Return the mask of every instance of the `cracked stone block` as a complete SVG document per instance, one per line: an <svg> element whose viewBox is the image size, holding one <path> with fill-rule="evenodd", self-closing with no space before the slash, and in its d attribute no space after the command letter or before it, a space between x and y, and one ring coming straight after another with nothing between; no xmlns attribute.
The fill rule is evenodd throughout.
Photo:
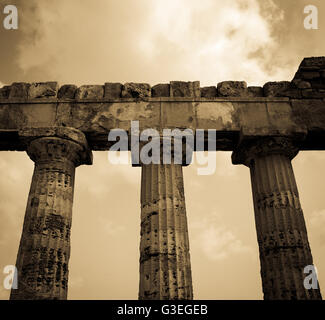
<svg viewBox="0 0 325 320"><path fill-rule="evenodd" d="M170 95L170 85L168 84L157 84L151 88L151 96L154 97L169 97Z"/></svg>
<svg viewBox="0 0 325 320"><path fill-rule="evenodd" d="M305 98L316 99L320 99L325 98L325 90L320 90L308 89L304 89L306 90L302 90L302 97Z"/></svg>
<svg viewBox="0 0 325 320"><path fill-rule="evenodd" d="M120 83L105 83L104 92L104 97L109 99L113 99L120 98L121 96L122 89L123 85Z"/></svg>
<svg viewBox="0 0 325 320"><path fill-rule="evenodd" d="M27 99L28 97L28 90L30 85L29 83L25 83L21 82L19 83L13 83L10 88L9 98L11 99L16 98L22 98Z"/></svg>
<svg viewBox="0 0 325 320"><path fill-rule="evenodd" d="M203 87L199 90L201 90L201 97L208 98L213 98L217 97L217 90L216 86L210 86L206 87Z"/></svg>
<svg viewBox="0 0 325 320"><path fill-rule="evenodd" d="M243 81L226 81L218 83L217 89L218 91L218 95L224 97L245 97L247 94L247 83Z"/></svg>
<svg viewBox="0 0 325 320"><path fill-rule="evenodd" d="M311 86L310 82L305 81L297 79L298 80L293 80L292 83L299 89L307 89L311 88Z"/></svg>
<svg viewBox="0 0 325 320"><path fill-rule="evenodd" d="M267 97L281 97L285 96L284 93L286 91L292 88L291 85L291 83L287 81L281 81L279 82L268 82L263 86L264 94Z"/></svg>
<svg viewBox="0 0 325 320"><path fill-rule="evenodd" d="M264 95L263 88L258 86L251 86L247 88L247 96L250 97L263 97Z"/></svg>
<svg viewBox="0 0 325 320"><path fill-rule="evenodd" d="M198 81L191 82L177 81L171 81L170 84L170 96L173 97L201 97L200 86L200 82Z"/></svg>
<svg viewBox="0 0 325 320"><path fill-rule="evenodd" d="M122 93L121 94L122 98L141 98L150 97L151 95L151 88L149 84L145 83L125 83L122 89Z"/></svg>
<svg viewBox="0 0 325 320"><path fill-rule="evenodd" d="M301 79L305 80L309 80L316 79L320 77L320 73L315 71L310 71L312 72L304 72L300 73L300 75Z"/></svg>
<svg viewBox="0 0 325 320"><path fill-rule="evenodd" d="M104 94L104 87L101 85L83 85L77 89L75 97L77 99L102 99Z"/></svg>
<svg viewBox="0 0 325 320"><path fill-rule="evenodd" d="M291 89L293 88L289 89L283 92L283 97L287 97L293 99L300 99L301 97L301 90L299 89Z"/></svg>
<svg viewBox="0 0 325 320"><path fill-rule="evenodd" d="M58 92L58 98L61 99L74 99L76 91L77 91L77 86L75 85L74 85L69 84L61 86L61 87Z"/></svg>
<svg viewBox="0 0 325 320"><path fill-rule="evenodd" d="M56 97L58 90L59 87L57 82L45 82L43 83L32 83L29 88L28 92L28 96L30 99L48 97Z"/></svg>
<svg viewBox="0 0 325 320"><path fill-rule="evenodd" d="M304 58L299 68L310 67L325 68L325 57L311 57L307 58Z"/></svg>
<svg viewBox="0 0 325 320"><path fill-rule="evenodd" d="M0 100L1 98L4 99L8 99L10 91L10 86L2 86L4 87L0 88Z"/></svg>
<svg viewBox="0 0 325 320"><path fill-rule="evenodd" d="M322 71L324 71L325 67L325 57L312 57L310 58L305 58L300 65L298 70L295 75L294 79L309 80L310 80L312 83L315 79L316 81L322 77Z"/></svg>

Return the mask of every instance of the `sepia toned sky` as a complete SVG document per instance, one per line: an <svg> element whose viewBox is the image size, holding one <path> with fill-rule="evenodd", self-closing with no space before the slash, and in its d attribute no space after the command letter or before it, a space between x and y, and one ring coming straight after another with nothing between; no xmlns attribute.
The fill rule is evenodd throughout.
<svg viewBox="0 0 325 320"><path fill-rule="evenodd" d="M103 84L107 82L146 82L152 85L173 80L200 81L202 86L213 85L225 80L244 80L250 85L263 85L266 81L291 80L303 57L325 55L325 2L321 0L127 0L120 1L107 0L0 0L0 86L20 81L30 82L57 81L61 84ZM133 168L129 165L111 165L107 159L107 152L95 152L93 166L82 166L77 169L73 213L69 286L68 299L137 299L139 276L140 210L140 168ZM185 190L189 229L194 295L194 299L262 299L261 281L249 171L245 166L232 166L229 152L217 152L217 168L214 175L198 176L196 162L184 168ZM24 152L0 152L0 283L4 280L3 267L15 263L33 168L33 163ZM292 161L295 172L315 264L318 270L321 289L325 295L325 152L302 152ZM19 30L5 30L2 25L3 7L8 4L16 4L19 15ZM304 5L317 5L319 13L319 30L304 30ZM0 299L8 299L10 293L0 285Z"/></svg>

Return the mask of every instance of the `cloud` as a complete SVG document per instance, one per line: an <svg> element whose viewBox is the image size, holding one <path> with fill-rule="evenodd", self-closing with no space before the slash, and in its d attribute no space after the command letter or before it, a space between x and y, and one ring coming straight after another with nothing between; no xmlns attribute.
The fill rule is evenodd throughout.
<svg viewBox="0 0 325 320"><path fill-rule="evenodd" d="M69 288L72 289L79 289L84 287L84 284L85 282L83 277L79 276L73 274L73 275L69 277Z"/></svg>
<svg viewBox="0 0 325 320"><path fill-rule="evenodd" d="M0 170L2 173L2 177L0 181L0 188L1 192L0 203L0 222L2 226L6 226L1 230L0 237L0 246L7 250L12 244L8 245L11 239L12 241L13 235L19 236L22 220L24 213L28 194L29 186L33 170L33 163L24 152L2 152L0 160ZM18 187L21 191L22 189L26 196L22 199L17 199L16 191ZM21 162L25 162L23 167L21 166Z"/></svg>
<svg viewBox="0 0 325 320"><path fill-rule="evenodd" d="M323 224L321 225L325 226L325 209L322 210L318 211L317 211L312 214L311 223L315 225Z"/></svg>
<svg viewBox="0 0 325 320"><path fill-rule="evenodd" d="M304 166L308 165L311 161L319 162L321 164L325 159L325 152L323 151L300 151L298 155L293 159L295 165L300 166Z"/></svg>
<svg viewBox="0 0 325 320"><path fill-rule="evenodd" d="M111 221L106 217L99 216L98 219L98 224L107 235L114 237L120 235L121 235L121 233L126 231L126 230L125 226L116 224L115 223Z"/></svg>
<svg viewBox="0 0 325 320"><path fill-rule="evenodd" d="M313 212L309 220L309 222L313 232L310 234L311 238L316 240L316 245L320 245L321 247L325 247L325 238L323 230L325 229L325 209L321 209L323 210L315 211Z"/></svg>
<svg viewBox="0 0 325 320"><path fill-rule="evenodd" d="M62 82L89 83L102 83L106 81L146 81L152 83L174 80L201 80L202 85L215 84L221 80L240 79L246 80L250 84L262 84L271 78L286 79L289 75L286 69L272 69L265 73L265 65L271 60L277 45L272 36L272 21L262 15L259 2L255 0L231 0L222 2L212 0L199 1L193 0L123 1L123 5L118 2L99 0L95 2L68 1L42 2L42 7L34 0L29 3L37 6L37 10L26 10L24 19L34 21L22 28L26 40L20 43L19 65L26 72L34 70L40 77L44 74ZM274 12L272 19L281 19L281 12L274 4L267 12Z"/></svg>
<svg viewBox="0 0 325 320"><path fill-rule="evenodd" d="M212 260L222 260L227 258L236 253L245 254L250 253L251 249L243 244L232 232L228 230L223 227L209 226L202 234L199 241L206 256Z"/></svg>
<svg viewBox="0 0 325 320"><path fill-rule="evenodd" d="M194 221L191 225L193 230L192 234L193 238L193 244L200 247L202 251L209 260L224 260L229 258L235 254L242 254L254 256L254 252L252 248L244 244L236 235L236 234L220 221L221 220L220 215L215 214L211 214L202 219Z"/></svg>
<svg viewBox="0 0 325 320"><path fill-rule="evenodd" d="M271 76L271 74L266 75L256 56L251 58L256 51L267 61L272 58L272 52L276 46L271 34L271 21L261 15L259 1L244 1L232 0L224 2L217 2L212 0L194 1L183 0L169 1L154 1L154 13L150 15L151 23L154 27L150 29L149 36L145 37L148 44L145 48L151 47L151 55L158 54L162 57L174 59L172 52L176 53L177 64L183 78L201 79L202 83L213 84L218 80L243 79L253 84L265 82L266 76ZM276 76L280 77L285 76L281 70L276 70ZM275 12L278 8L273 6L269 11ZM277 17L281 19L281 13L272 16ZM171 60L166 65L174 64Z"/></svg>

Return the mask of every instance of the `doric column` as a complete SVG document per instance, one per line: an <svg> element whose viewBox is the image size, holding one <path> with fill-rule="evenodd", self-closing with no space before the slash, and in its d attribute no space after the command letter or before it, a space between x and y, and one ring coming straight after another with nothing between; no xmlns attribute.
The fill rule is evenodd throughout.
<svg viewBox="0 0 325 320"><path fill-rule="evenodd" d="M304 284L305 277L304 268L308 265L312 265L313 261L307 236L307 232L291 161L298 154L298 149L291 139L283 137L266 137L264 138L243 140L233 154L232 159L234 164L244 164L250 168L252 189L254 204L256 226L260 257L262 283L264 295L264 299L321 299L320 289L305 289Z"/></svg>
<svg viewBox="0 0 325 320"><path fill-rule="evenodd" d="M68 265L70 254L70 231L71 227L75 172L75 168L82 164L91 164L92 160L91 152L88 148L85 136L81 132L73 128L49 128L51 129L25 130L20 136L26 141L28 154L35 164L27 205L21 239L18 253L16 266L18 270L18 289L12 289L10 299L28 300L26 299L67 299L68 279Z"/></svg>
<svg viewBox="0 0 325 320"><path fill-rule="evenodd" d="M141 192L141 232L140 255L140 274L139 299L146 300L168 300L193 299L188 232L185 202L182 164L176 164L173 162L169 164L142 164Z"/></svg>

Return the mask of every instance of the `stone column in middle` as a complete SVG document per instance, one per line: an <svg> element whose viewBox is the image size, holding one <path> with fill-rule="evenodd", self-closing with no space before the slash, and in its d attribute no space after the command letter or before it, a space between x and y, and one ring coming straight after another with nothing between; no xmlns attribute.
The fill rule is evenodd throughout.
<svg viewBox="0 0 325 320"><path fill-rule="evenodd" d="M185 202L182 164L175 164L172 157L172 163L168 164L142 164L141 191L141 232L140 255L140 273L139 300L170 300L193 299L188 232Z"/></svg>

